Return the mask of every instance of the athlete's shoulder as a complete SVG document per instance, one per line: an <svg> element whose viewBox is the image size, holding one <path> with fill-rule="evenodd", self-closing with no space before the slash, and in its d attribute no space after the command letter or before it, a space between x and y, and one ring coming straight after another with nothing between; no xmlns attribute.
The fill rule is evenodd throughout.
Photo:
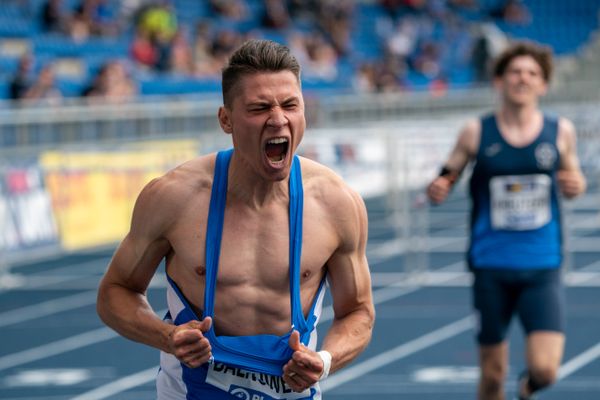
<svg viewBox="0 0 600 400"><path fill-rule="evenodd" d="M558 117L558 130L559 134L571 136L574 136L576 133L576 129L574 123L570 120L564 117Z"/></svg>
<svg viewBox="0 0 600 400"><path fill-rule="evenodd" d="M461 135L470 135L468 136L478 135L481 133L482 125L482 121L489 117L483 116L485 117L479 118L471 118L466 121L465 122L462 127L461 131Z"/></svg>

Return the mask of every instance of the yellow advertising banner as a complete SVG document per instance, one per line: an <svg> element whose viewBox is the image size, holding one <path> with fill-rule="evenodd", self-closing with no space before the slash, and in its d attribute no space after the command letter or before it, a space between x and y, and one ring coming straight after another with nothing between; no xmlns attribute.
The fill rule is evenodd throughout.
<svg viewBox="0 0 600 400"><path fill-rule="evenodd" d="M193 158L198 154L199 142L191 140L180 140L176 141L157 141L138 144L133 147L111 151L47 151L40 156L40 163L45 173L46 188L51 195L53 211L57 222L62 246L70 250L78 249L113 243L121 240L128 231L134 203L140 191L150 180L163 174L180 163Z"/></svg>

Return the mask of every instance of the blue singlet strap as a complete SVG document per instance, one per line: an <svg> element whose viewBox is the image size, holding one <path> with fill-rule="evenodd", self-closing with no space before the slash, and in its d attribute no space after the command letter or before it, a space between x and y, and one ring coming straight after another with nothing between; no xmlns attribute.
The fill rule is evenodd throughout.
<svg viewBox="0 0 600 400"><path fill-rule="evenodd" d="M292 321L295 328L301 332L307 332L313 329L307 329L307 323L303 315L300 294L300 284L302 237L303 227L302 223L303 215L303 189L300 162L298 157L294 156L289 182L289 194L290 198L289 205L289 244L290 250L289 254L290 274L290 281Z"/></svg>
<svg viewBox="0 0 600 400"><path fill-rule="evenodd" d="M214 294L216 279L218 268L226 200L228 180L228 171L233 149L217 153L214 177L211 193L210 208L207 224L206 241L206 278L204 302L205 305L204 316L213 316L214 312Z"/></svg>

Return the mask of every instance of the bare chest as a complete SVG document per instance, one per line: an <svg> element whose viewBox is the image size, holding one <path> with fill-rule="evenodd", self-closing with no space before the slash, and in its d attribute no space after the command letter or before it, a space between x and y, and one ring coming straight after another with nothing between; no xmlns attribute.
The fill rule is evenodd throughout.
<svg viewBox="0 0 600 400"><path fill-rule="evenodd" d="M218 253L218 263L217 286L218 291L239 297L247 297L250 302L260 293L270 293L274 297L289 297L290 240L288 215L287 210L275 209L259 213L241 209L227 210L221 234L221 244ZM169 239L173 250L167 261L167 272L178 284L188 299L199 308L203 308L203 297L205 285L206 263L206 235L207 231L206 216L198 214L176 222ZM301 290L306 293L306 303L310 303L310 293L314 293L324 273L327 261L336 248L336 240L330 229L324 228L327 222L304 217L303 221L300 271L301 283ZM311 211L310 205L305 205L304 215L310 215Z"/></svg>

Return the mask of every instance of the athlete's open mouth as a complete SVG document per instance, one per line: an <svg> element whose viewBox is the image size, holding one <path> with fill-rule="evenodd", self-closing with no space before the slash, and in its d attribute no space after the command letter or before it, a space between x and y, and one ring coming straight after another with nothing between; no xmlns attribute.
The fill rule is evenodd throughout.
<svg viewBox="0 0 600 400"><path fill-rule="evenodd" d="M265 152L270 162L277 163L282 161L285 159L288 149L288 139L280 137L281 138L275 138L268 141L265 146Z"/></svg>

